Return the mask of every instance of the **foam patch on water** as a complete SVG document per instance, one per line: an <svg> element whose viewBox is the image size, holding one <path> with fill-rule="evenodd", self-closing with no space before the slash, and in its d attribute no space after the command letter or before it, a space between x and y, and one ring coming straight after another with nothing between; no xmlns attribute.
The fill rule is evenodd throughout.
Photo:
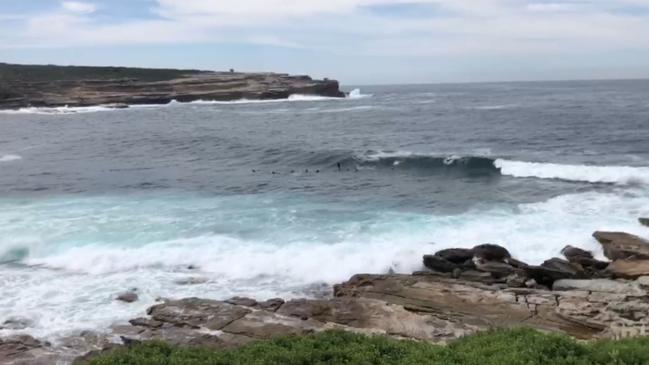
<svg viewBox="0 0 649 365"><path fill-rule="evenodd" d="M0 162L11 162L20 160L23 158L19 155L13 154L8 154L4 155L0 155Z"/></svg>
<svg viewBox="0 0 649 365"><path fill-rule="evenodd" d="M173 196L153 195L45 199L37 201L0 200L0 256L14 264L0 264L0 318L27 317L36 323L26 331L37 336L57 336L72 330L105 328L117 320L125 320L141 314L158 297L181 297L196 296L221 299L236 295L246 295L262 299L277 296L290 298L302 296L318 283L331 284L345 280L355 273L382 273L392 269L405 274L421 268L421 255L450 247L470 247L476 244L490 242L506 245L516 257L534 264L557 255L567 243L602 253L591 235L597 229L618 230L649 236L649 230L637 224L636 218L649 213L649 191L622 190L609 193L586 193L560 196L544 202L478 209L457 215L434 215L418 213L382 211L370 206L348 206L283 197L264 196L210 197L181 194ZM133 305L114 302L114 294L137 287L142 300ZM196 285L181 285L178 281L201 278Z"/></svg>

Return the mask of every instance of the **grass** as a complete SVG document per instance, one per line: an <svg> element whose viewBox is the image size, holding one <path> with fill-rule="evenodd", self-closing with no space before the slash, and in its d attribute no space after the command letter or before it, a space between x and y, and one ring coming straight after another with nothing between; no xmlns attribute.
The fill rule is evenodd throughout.
<svg viewBox="0 0 649 365"><path fill-rule="evenodd" d="M547 365L649 365L649 338L643 338L618 341L603 341L583 344L565 336L544 334L528 329L495 330L463 338L447 346L439 346L422 342L400 341L378 336L371 337L336 331L322 333L310 336L285 338L264 342L257 342L231 351L218 351L202 348L180 348L157 342L147 343L127 348L117 349L90 360L86 365Z"/></svg>

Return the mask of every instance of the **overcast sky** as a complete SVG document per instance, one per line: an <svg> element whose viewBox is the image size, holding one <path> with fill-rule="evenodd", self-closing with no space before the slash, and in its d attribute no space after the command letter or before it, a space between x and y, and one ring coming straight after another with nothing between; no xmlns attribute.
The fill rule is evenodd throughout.
<svg viewBox="0 0 649 365"><path fill-rule="evenodd" d="M102 0L80 1L40 0L0 0L0 60L7 62L139 66L278 71L336 78L347 84L405 83L571 79L649 78L649 0L585 0L565 1L493 0Z"/></svg>

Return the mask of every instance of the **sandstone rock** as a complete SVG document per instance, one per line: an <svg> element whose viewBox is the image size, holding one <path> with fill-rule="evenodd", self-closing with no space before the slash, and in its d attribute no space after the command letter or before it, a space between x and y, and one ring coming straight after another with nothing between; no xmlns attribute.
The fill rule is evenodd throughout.
<svg viewBox="0 0 649 365"><path fill-rule="evenodd" d="M155 321L170 323L176 326L185 326L195 328L205 328L211 330L219 330L227 325L251 312L251 310L246 308L219 301L193 298L171 301L151 307L147 312Z"/></svg>
<svg viewBox="0 0 649 365"><path fill-rule="evenodd" d="M452 249L447 249L439 251L434 255L446 259L446 260L456 264L462 264L472 259L474 254L472 249L468 249L450 248Z"/></svg>
<svg viewBox="0 0 649 365"><path fill-rule="evenodd" d="M68 72L55 66L40 66L48 68L48 80L41 82L28 79L30 72L4 73L3 82L0 86L0 91L9 93L0 99L0 109L15 109L27 107L56 107L67 106L76 107L106 105L112 108L123 108L129 105L144 104L166 104L174 100L181 102L189 102L199 100L229 101L243 99L284 99L293 94L303 94L342 98L346 95L340 91L338 82L334 80L314 80L309 77L272 73L243 73L213 72L189 70L167 70L169 75L151 80L141 80L133 78L106 78L107 70L94 68L99 78L82 79L76 78L56 79L57 75ZM156 70L140 70L136 74L154 74ZM39 66L17 66L23 68L38 68ZM0 65L0 67L12 67L12 65ZM119 70L128 73L128 69Z"/></svg>
<svg viewBox="0 0 649 365"><path fill-rule="evenodd" d="M641 289L639 284L631 282L623 282L605 279L579 280L562 279L562 280L555 281L552 288L556 291L560 291L579 290L592 292L615 293L630 295L646 295L647 293Z"/></svg>
<svg viewBox="0 0 649 365"><path fill-rule="evenodd" d="M116 300L121 301L127 303L132 303L136 302L139 298L138 294L132 291L128 291L128 292L121 293L117 295Z"/></svg>
<svg viewBox="0 0 649 365"><path fill-rule="evenodd" d="M482 244L484 245L479 245L473 248L474 256L484 259L486 261L503 261L511 257L511 255L508 250L501 246L492 244Z"/></svg>
<svg viewBox="0 0 649 365"><path fill-rule="evenodd" d="M649 260L616 260L608 266L608 271L612 273L615 277L620 278L635 279L644 276L649 276Z"/></svg>
<svg viewBox="0 0 649 365"><path fill-rule="evenodd" d="M441 257L433 255L425 255L423 258L423 263L425 267L431 270L444 273L452 273L459 266Z"/></svg>
<svg viewBox="0 0 649 365"><path fill-rule="evenodd" d="M611 260L622 260L627 259L644 260L649 259L649 241L643 239L637 236L621 232L602 232L598 231L592 235L599 241L603 248L605 256Z"/></svg>

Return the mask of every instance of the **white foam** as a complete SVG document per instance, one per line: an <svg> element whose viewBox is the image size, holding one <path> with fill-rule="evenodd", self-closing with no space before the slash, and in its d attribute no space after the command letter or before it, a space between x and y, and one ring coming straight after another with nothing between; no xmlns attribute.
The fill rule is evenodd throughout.
<svg viewBox="0 0 649 365"><path fill-rule="evenodd" d="M358 88L353 90L348 94L348 98L351 99L360 99L369 98L373 96L372 94L362 94L360 88L359 90Z"/></svg>
<svg viewBox="0 0 649 365"><path fill-rule="evenodd" d="M8 154L4 155L0 155L0 162L11 162L20 160L23 158L19 155L11 154Z"/></svg>
<svg viewBox="0 0 649 365"><path fill-rule="evenodd" d="M543 163L515 161L499 159L495 161L495 166L501 169L501 174L517 177L531 177L545 179L558 179L570 181L577 181L593 183L607 183L625 185L645 185L649 184L649 167L611 166L571 165L565 164Z"/></svg>
<svg viewBox="0 0 649 365"><path fill-rule="evenodd" d="M572 244L602 253L590 233L598 229L619 230L646 236L649 230L636 223L637 217L649 214L649 191L623 190L609 193L588 193L560 196L544 202L475 210L457 215L434 215L402 212L349 210L354 208L319 203L276 200L271 197L227 197L214 198L185 195L170 197L91 197L72 199L48 199L28 204L22 201L0 201L0 237L11 238L0 242L0 252L21 247L29 248L26 263L39 266L18 268L0 265L0 317L28 317L37 323L26 332L39 336L57 336L71 330L105 328L113 322L140 316L156 297L177 297L199 296L220 299L236 295L246 295L260 298L301 296L314 282L337 283L357 273L381 273L390 269L406 273L420 269L421 255L449 247L467 247L486 242L504 244L519 258L534 264L557 255L564 245ZM141 300L132 306L113 301L115 294L133 287L139 288ZM177 280L191 277L206 278L207 282L194 285L177 285ZM199 267L199 271L187 271L188 264Z"/></svg>

